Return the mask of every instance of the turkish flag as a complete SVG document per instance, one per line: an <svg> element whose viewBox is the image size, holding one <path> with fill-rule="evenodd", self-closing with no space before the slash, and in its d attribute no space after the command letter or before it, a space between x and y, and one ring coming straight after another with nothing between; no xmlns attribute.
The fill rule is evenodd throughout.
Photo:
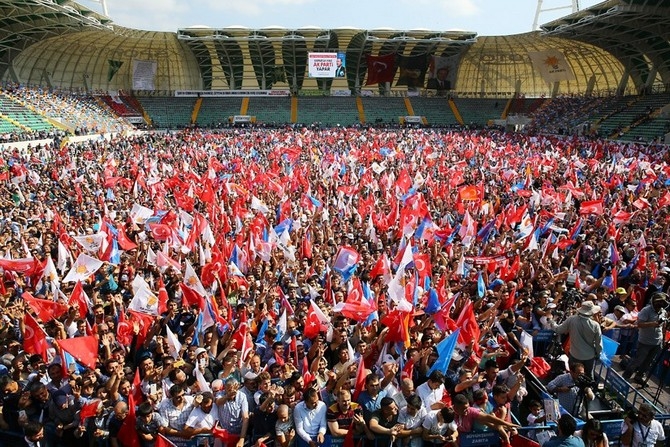
<svg viewBox="0 0 670 447"><path fill-rule="evenodd" d="M133 336L133 332L132 323L128 322L126 316L125 311L121 310L119 313L118 321L116 329L116 338L118 342L125 346L129 346L132 342Z"/></svg>
<svg viewBox="0 0 670 447"><path fill-rule="evenodd" d="M364 360L364 356L360 356L358 366L356 379L355 388L352 398L353 401L357 401L360 393L365 389L365 382L366 378Z"/></svg>
<svg viewBox="0 0 670 447"><path fill-rule="evenodd" d="M593 200L591 201L585 201L581 203L579 213L583 215L586 214L591 214L602 215L604 211L603 208L603 200Z"/></svg>
<svg viewBox="0 0 670 447"><path fill-rule="evenodd" d="M34 271L36 267L37 261L33 258L24 258L22 259L0 259L0 267L7 271L11 271L16 272L23 273L27 275L31 275Z"/></svg>
<svg viewBox="0 0 670 447"><path fill-rule="evenodd" d="M56 340L61 349L72 355L77 362L93 370L95 369L98 358L98 340L96 336L91 335L60 340Z"/></svg>
<svg viewBox="0 0 670 447"><path fill-rule="evenodd" d="M34 297L28 292L23 292L22 297L30 306L41 320L44 323L48 322L55 318L59 318L68 311L68 306L54 301L43 299L38 299Z"/></svg>
<svg viewBox="0 0 670 447"><path fill-rule="evenodd" d="M406 318L410 313L405 312L395 309L382 318L381 323L390 329L384 341L391 342L405 342L408 335L408 319Z"/></svg>
<svg viewBox="0 0 670 447"><path fill-rule="evenodd" d="M320 321L317 315L311 309L308 312L303 333L307 339L313 339L317 337L320 331Z"/></svg>
<svg viewBox="0 0 670 447"><path fill-rule="evenodd" d="M80 411L80 420L82 421L89 417L95 416L100 405L101 401L100 399L95 399L83 405L82 409Z"/></svg>
<svg viewBox="0 0 670 447"><path fill-rule="evenodd" d="M153 238L159 241L164 241L168 239L172 236L172 228L165 224L152 223L154 224L149 224L149 228Z"/></svg>
<svg viewBox="0 0 670 447"><path fill-rule="evenodd" d="M46 334L37 321L29 314L24 314L24 341L23 345L26 352L33 354L40 354L45 361L47 361L47 345Z"/></svg>
<svg viewBox="0 0 670 447"><path fill-rule="evenodd" d="M78 305L79 311L79 319L85 319L88 312L88 298L87 298L80 281L77 281L70 298L68 304L71 306Z"/></svg>
<svg viewBox="0 0 670 447"><path fill-rule="evenodd" d="M366 85L372 85L382 83L389 83L393 81L396 70L396 64L395 62L396 56L393 52L389 54L376 56L368 55L366 58L368 73L366 81Z"/></svg>
<svg viewBox="0 0 670 447"><path fill-rule="evenodd" d="M171 441L166 438L162 435L158 434L155 440L154 447L175 447L175 444Z"/></svg>
<svg viewBox="0 0 670 447"><path fill-rule="evenodd" d="M473 303L472 301L468 300L461 312L456 322L457 327L461 328L457 342L467 345L470 340L474 340L474 349L478 355L482 345L478 344L481 337L481 332L478 323L474 314Z"/></svg>
<svg viewBox="0 0 670 447"><path fill-rule="evenodd" d="M124 230L123 226L119 226L117 230L118 230L118 234L117 241L120 248L127 251L137 248L137 244L130 239L129 239Z"/></svg>
<svg viewBox="0 0 670 447"><path fill-rule="evenodd" d="M124 447L140 447L140 443L136 428L135 400L131 392L128 397L128 413L119 430L117 437Z"/></svg>

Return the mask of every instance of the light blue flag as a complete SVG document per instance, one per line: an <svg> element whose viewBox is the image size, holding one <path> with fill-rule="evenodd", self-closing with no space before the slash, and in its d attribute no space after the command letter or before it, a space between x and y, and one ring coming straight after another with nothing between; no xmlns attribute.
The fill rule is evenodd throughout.
<svg viewBox="0 0 670 447"><path fill-rule="evenodd" d="M444 372L447 370L453 353L457 343L459 332L460 334L460 328L459 328L439 343L436 348L438 352L438 358L427 373L428 377L433 371L438 370Z"/></svg>

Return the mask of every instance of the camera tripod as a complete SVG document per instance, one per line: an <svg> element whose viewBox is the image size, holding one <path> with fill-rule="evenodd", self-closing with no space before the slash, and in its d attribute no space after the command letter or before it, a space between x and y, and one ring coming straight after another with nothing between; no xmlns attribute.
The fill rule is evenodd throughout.
<svg viewBox="0 0 670 447"><path fill-rule="evenodd" d="M670 342L666 341L661 349L652 362L649 368L646 376L640 388L646 388L650 379L659 364L663 363L663 367L660 370L659 381L655 393L652 398L652 402L654 405L658 404L664 386L667 373L670 368Z"/></svg>
<svg viewBox="0 0 670 447"><path fill-rule="evenodd" d="M587 387L579 387L576 400L573 407L571 414L575 417L580 417L580 412L583 404L584 414L585 420L589 419L589 399L586 395L586 389L591 387L592 393L594 386Z"/></svg>

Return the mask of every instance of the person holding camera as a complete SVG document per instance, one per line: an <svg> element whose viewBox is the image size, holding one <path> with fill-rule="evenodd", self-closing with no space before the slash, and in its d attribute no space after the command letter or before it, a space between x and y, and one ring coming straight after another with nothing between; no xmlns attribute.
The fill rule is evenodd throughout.
<svg viewBox="0 0 670 447"><path fill-rule="evenodd" d="M589 380L585 373L585 369L583 363L571 363L569 372L558 376L547 385L547 389L550 393L554 393L558 396L559 403L565 410L576 414L579 410L577 406L580 389L580 385L586 385ZM588 395L589 400L592 400L592 390L589 394L590 389L586 386L583 391Z"/></svg>
<svg viewBox="0 0 670 447"><path fill-rule="evenodd" d="M593 377L593 372L596 360L599 359L602 348L602 335L600 323L596 319L602 310L593 301L584 301L581 306L577 310L577 314L569 317L561 324L559 325L552 321L550 322L553 330L559 334L570 334L570 353L569 351L570 362L577 362L582 364L584 368L584 372L591 380Z"/></svg>
<svg viewBox="0 0 670 447"><path fill-rule="evenodd" d="M645 447L662 446L665 439L664 429L661 423L654 419L654 410L649 404L642 403L637 411L629 411L624 420L622 427L622 435L620 439L622 445L626 447Z"/></svg>
<svg viewBox="0 0 670 447"><path fill-rule="evenodd" d="M657 292L652 296L651 303L644 307L638 314L637 324L638 330L638 340L637 355L630 362L622 375L624 379L629 380L634 373L633 381L640 384L645 382L643 378L646 368L640 368L644 365L647 366L652 365L654 359L660 352L662 348L664 332L664 326L668 316L665 308L668 306L668 297L665 293Z"/></svg>

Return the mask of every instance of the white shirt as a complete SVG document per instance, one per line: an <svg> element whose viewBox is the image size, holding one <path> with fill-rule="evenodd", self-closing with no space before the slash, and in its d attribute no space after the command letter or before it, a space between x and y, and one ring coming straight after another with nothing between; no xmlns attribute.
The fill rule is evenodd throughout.
<svg viewBox="0 0 670 447"><path fill-rule="evenodd" d="M629 447L652 447L659 441L664 441L665 437L662 424L656 420L652 420L649 426L644 426L638 422L635 422L632 427L633 429L632 445ZM628 426L624 423L622 426L622 434L627 432Z"/></svg>
<svg viewBox="0 0 670 447"><path fill-rule="evenodd" d="M404 424L406 429L412 430L421 427L423 423L427 413L425 408L421 408L417 411L415 416L408 415L407 408L406 406L399 411L398 419L398 423ZM423 444L421 435L414 435L410 437L409 447L419 447Z"/></svg>
<svg viewBox="0 0 670 447"><path fill-rule="evenodd" d="M438 388L434 390L430 388L428 382L423 383L423 384L416 388L416 394L422 399L423 405L427 411L432 411L432 405L438 402L441 402L444 395L445 388L442 383Z"/></svg>
<svg viewBox="0 0 670 447"><path fill-rule="evenodd" d="M327 428L327 405L322 401L318 401L315 409L308 409L304 401L297 404L294 410L294 419L296 432L307 444L320 433L325 435Z"/></svg>
<svg viewBox="0 0 670 447"><path fill-rule="evenodd" d="M216 423L218 419L218 411L214 405L210 413L206 413L199 407L195 407L190 413L186 422L185 426L190 427L196 429L206 428L207 429L212 429Z"/></svg>

